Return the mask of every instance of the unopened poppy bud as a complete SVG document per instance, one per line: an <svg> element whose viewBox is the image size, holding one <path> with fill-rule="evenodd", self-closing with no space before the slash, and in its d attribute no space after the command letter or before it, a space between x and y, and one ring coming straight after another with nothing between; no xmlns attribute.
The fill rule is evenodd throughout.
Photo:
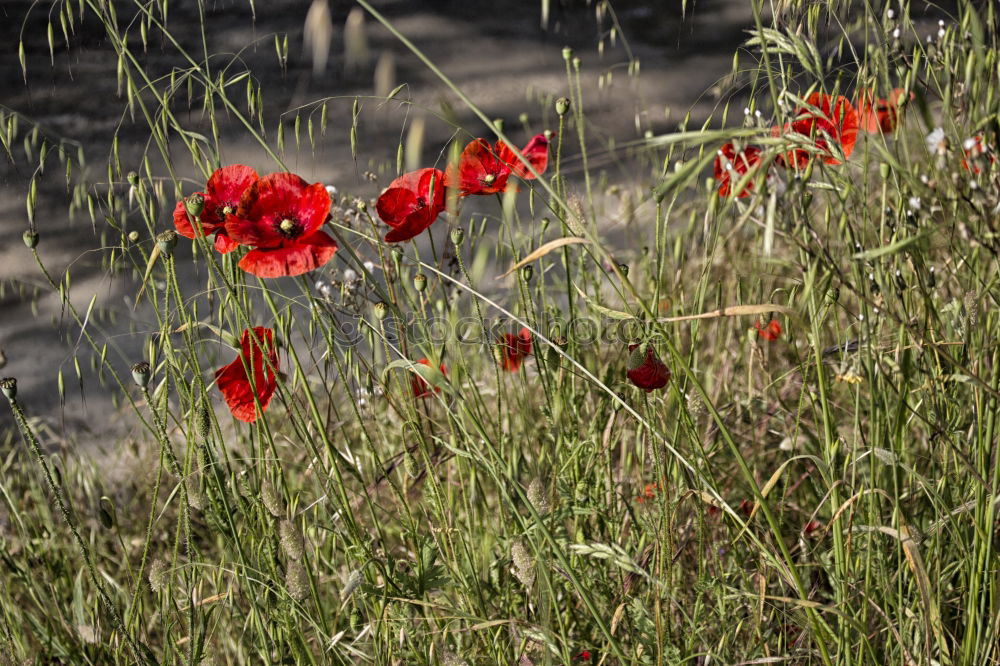
<svg viewBox="0 0 1000 666"><path fill-rule="evenodd" d="M380 301L374 304L374 311L377 317L381 319L385 317L388 312L389 308L387 303L383 301Z"/></svg>
<svg viewBox="0 0 1000 666"><path fill-rule="evenodd" d="M139 231L130 231L127 237L129 241L133 243L137 242L139 240L140 236L138 232Z"/></svg>
<svg viewBox="0 0 1000 666"><path fill-rule="evenodd" d="M141 389L145 390L148 386L151 374L151 368L148 362L143 361L135 364L131 367L132 378Z"/></svg>
<svg viewBox="0 0 1000 666"><path fill-rule="evenodd" d="M456 227L450 230L450 237L451 241L456 247L460 247L464 240L464 230L460 227Z"/></svg>
<svg viewBox="0 0 1000 666"><path fill-rule="evenodd" d="M564 116L568 111L570 107L570 100L565 97L561 97L556 100L555 105L556 112L560 116Z"/></svg>
<svg viewBox="0 0 1000 666"><path fill-rule="evenodd" d="M523 125L527 124L529 120L529 115L525 112L521 112L518 117L518 121Z"/></svg>
<svg viewBox="0 0 1000 666"><path fill-rule="evenodd" d="M498 132L503 132L504 126L504 122L502 118L494 119L493 124Z"/></svg>
<svg viewBox="0 0 1000 666"><path fill-rule="evenodd" d="M27 230L22 234L23 241L26 247L30 249L34 249L37 247L39 240L39 234L32 230Z"/></svg>
<svg viewBox="0 0 1000 666"><path fill-rule="evenodd" d="M882 162L879 166L880 177L884 180L888 178L890 174L890 167L888 163Z"/></svg>
<svg viewBox="0 0 1000 666"><path fill-rule="evenodd" d="M569 61L573 57L573 52L572 48L567 46L563 48L562 53L564 60Z"/></svg>
<svg viewBox="0 0 1000 666"><path fill-rule="evenodd" d="M545 216L540 222L540 231L543 235L551 223L551 220Z"/></svg>
<svg viewBox="0 0 1000 666"><path fill-rule="evenodd" d="M173 230L167 230L157 235L156 238L157 245L161 253L169 256L175 247L176 247L178 234Z"/></svg>
<svg viewBox="0 0 1000 666"><path fill-rule="evenodd" d="M533 276L533 266L527 265L521 268L521 275L525 282L530 282Z"/></svg>
<svg viewBox="0 0 1000 666"><path fill-rule="evenodd" d="M426 290L427 284L427 279L425 275L421 273L419 273L413 277L413 286L418 292L422 292Z"/></svg>
<svg viewBox="0 0 1000 666"><path fill-rule="evenodd" d="M5 397L12 401L16 398L17 392L17 382L16 378L9 377L7 378L0 379L0 389Z"/></svg>
<svg viewBox="0 0 1000 666"><path fill-rule="evenodd" d="M130 185L135 186L138 184L139 178L138 174L134 171L130 171L127 175L127 180Z"/></svg>
<svg viewBox="0 0 1000 666"><path fill-rule="evenodd" d="M198 218L201 214L204 208L205 201L203 195L199 193L195 193L184 199L185 209L188 214L193 218Z"/></svg>

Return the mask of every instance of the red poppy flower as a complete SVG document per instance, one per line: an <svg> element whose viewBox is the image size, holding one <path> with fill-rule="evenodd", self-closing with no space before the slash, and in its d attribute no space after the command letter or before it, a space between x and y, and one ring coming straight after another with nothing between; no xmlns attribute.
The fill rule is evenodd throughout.
<svg viewBox="0 0 1000 666"><path fill-rule="evenodd" d="M754 510L755 504L747 499L743 499L738 506L738 510L742 513L747 517L751 516Z"/></svg>
<svg viewBox="0 0 1000 666"><path fill-rule="evenodd" d="M222 393L231 412L236 419L250 423L254 422L266 409L277 386L275 372L278 368L278 357L271 328L255 327L251 330L243 330L240 343L240 355L231 363L217 370L215 374L217 386ZM248 373L248 368L252 374L252 380ZM260 406L260 413L257 409L257 402ZM265 364L265 353L268 359Z"/></svg>
<svg viewBox="0 0 1000 666"><path fill-rule="evenodd" d="M546 170L548 158L548 141L544 134L537 134L520 151L539 175ZM513 174L525 180L531 180L536 178L535 174L525 166L509 147L502 141L498 141L496 145L497 156L508 166Z"/></svg>
<svg viewBox="0 0 1000 666"><path fill-rule="evenodd" d="M723 197L728 196L732 187L736 185L747 172L761 162L761 149L755 146L749 146L737 153L733 143L727 143L718 150L714 165L714 177L719 183L719 195ZM740 198L748 196L754 187L751 180L736 196Z"/></svg>
<svg viewBox="0 0 1000 666"><path fill-rule="evenodd" d="M905 90L896 87L890 94L888 98L875 98L873 91L863 91L859 98L857 110L860 128L869 133L891 133L896 129L901 111L902 98L905 94ZM909 99L913 100L914 94L910 93Z"/></svg>
<svg viewBox="0 0 1000 666"><path fill-rule="evenodd" d="M412 391L415 398L422 398L430 396L434 393L441 393L441 388L431 388L429 384L420 376L413 372L411 380ZM415 362L432 368L430 361L426 358L422 358ZM439 367L442 374L447 376L446 368L442 363Z"/></svg>
<svg viewBox="0 0 1000 666"><path fill-rule="evenodd" d="M961 162L964 169L975 174L981 173L981 168L974 163L978 161L986 155L990 164L995 163L995 158L990 147L985 142L983 136L979 135L968 139L964 143L964 156Z"/></svg>
<svg viewBox="0 0 1000 666"><path fill-rule="evenodd" d="M629 344L630 353L627 365L627 378L636 386L648 392L665 387L671 377L671 372L667 367L656 355L652 346L647 345L643 351L638 344Z"/></svg>
<svg viewBox="0 0 1000 666"><path fill-rule="evenodd" d="M578 661L589 661L591 658L591 652L587 650L583 650L575 656Z"/></svg>
<svg viewBox="0 0 1000 666"><path fill-rule="evenodd" d="M506 144L499 140L493 147L486 139L478 138L468 144L463 151L457 165L451 165L444 176L447 187L458 189L462 196L494 194L506 190L509 177L512 173L524 179L531 179L535 177ZM542 173L547 166L548 152L548 142L543 135L535 135L521 151L537 172Z"/></svg>
<svg viewBox="0 0 1000 666"><path fill-rule="evenodd" d="M822 527L822 522L815 520L810 520L804 525L803 530L803 534L806 536L811 536L815 532Z"/></svg>
<svg viewBox="0 0 1000 666"><path fill-rule="evenodd" d="M766 326L761 326L760 322L757 322L753 325L758 332L758 336L770 342L776 341L780 336L783 329L777 320L771 319Z"/></svg>
<svg viewBox="0 0 1000 666"><path fill-rule="evenodd" d="M263 278L299 275L315 269L327 263L337 251L337 243L320 228L328 218L331 201L325 186L321 183L309 184L298 176L290 173L278 173L268 175L254 182L244 194L234 215L227 219L226 228L234 241L255 247L239 261L240 269Z"/></svg>
<svg viewBox="0 0 1000 666"><path fill-rule="evenodd" d="M814 108L804 107L797 110L793 121L781 128L772 128L772 136L779 136L784 133L792 132L809 137L826 164L836 165L841 163L839 158L832 153L830 140L838 145L845 159L849 158L856 143L858 128L858 116L849 100L842 96L833 97L816 91L807 98L806 103ZM813 154L808 149L796 148L786 154L777 156L777 162L789 167L804 168Z"/></svg>
<svg viewBox="0 0 1000 666"><path fill-rule="evenodd" d="M195 192L204 198L204 206L199 216L191 216L188 212L185 200L178 201L173 214L173 218L176 230L182 236L193 239L200 235L216 234L214 244L216 250L223 254L233 251L239 244L230 239L225 226L226 218L235 212L244 193L258 178L257 171L247 166L237 164L223 167L217 170L210 176L204 192Z"/></svg>
<svg viewBox="0 0 1000 666"><path fill-rule="evenodd" d="M658 484L654 483L650 484L645 484L642 494L638 495L634 500L638 503L644 503L645 501L655 499L658 489Z"/></svg>
<svg viewBox="0 0 1000 666"><path fill-rule="evenodd" d="M376 209L380 218L392 228L385 237L386 242L396 242L408 240L420 234L431 225L445 208L445 193L444 174L440 169L426 168L405 174L393 181L382 193L377 200Z"/></svg>
<svg viewBox="0 0 1000 666"><path fill-rule="evenodd" d="M531 333L528 328L522 328L517 335L509 333L504 334L504 339L500 344L502 367L509 372L517 372L520 368L525 358L532 354L532 338Z"/></svg>

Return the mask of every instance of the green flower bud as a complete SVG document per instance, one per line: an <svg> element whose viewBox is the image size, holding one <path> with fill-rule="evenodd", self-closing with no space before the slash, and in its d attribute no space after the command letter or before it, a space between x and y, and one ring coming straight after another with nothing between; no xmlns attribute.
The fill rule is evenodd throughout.
<svg viewBox="0 0 1000 666"><path fill-rule="evenodd" d="M374 304L374 311L376 316L380 319L384 318L387 314L389 310L389 307L387 303L383 301L380 301Z"/></svg>
<svg viewBox="0 0 1000 666"><path fill-rule="evenodd" d="M879 166L880 177L884 180L888 178L890 174L890 167L888 163L882 162Z"/></svg>
<svg viewBox="0 0 1000 666"><path fill-rule="evenodd" d="M413 277L413 285L415 289L419 292L425 292L427 285L427 278L423 273L419 273Z"/></svg>
<svg viewBox="0 0 1000 666"><path fill-rule="evenodd" d="M498 132L503 132L504 126L504 122L502 118L497 118L492 121L494 126Z"/></svg>
<svg viewBox="0 0 1000 666"><path fill-rule="evenodd" d="M127 237L129 241L133 243L137 242L139 240L140 236L138 232L139 231L130 231Z"/></svg>
<svg viewBox="0 0 1000 666"><path fill-rule="evenodd" d="M525 282L531 282L533 275L533 265L527 265L521 268L521 276Z"/></svg>
<svg viewBox="0 0 1000 666"><path fill-rule="evenodd" d="M132 378L141 389L145 390L148 386L151 374L151 368L148 362L143 361L135 364L131 367Z"/></svg>
<svg viewBox="0 0 1000 666"><path fill-rule="evenodd" d="M573 55L573 51L572 48L567 46L563 48L562 53L564 60L570 61Z"/></svg>
<svg viewBox="0 0 1000 666"><path fill-rule="evenodd" d="M184 199L185 209L189 216L193 218L198 218L201 214L204 208L205 201L204 196L200 193L195 193Z"/></svg>
<svg viewBox="0 0 1000 666"><path fill-rule="evenodd" d="M30 249L34 249L37 247L39 240L39 234L32 230L27 230L22 234L23 241L26 247Z"/></svg>
<svg viewBox="0 0 1000 666"><path fill-rule="evenodd" d="M570 105L570 100L565 97L561 97L556 100L555 105L556 112L559 116L563 116L569 111Z"/></svg>
<svg viewBox="0 0 1000 666"><path fill-rule="evenodd" d="M16 378L9 377L7 378L0 379L0 390L8 400L12 401L16 398L17 392L17 382Z"/></svg>
<svg viewBox="0 0 1000 666"><path fill-rule="evenodd" d="M128 183L132 186L136 186L138 184L139 178L138 174L134 171L130 171L127 175L127 179Z"/></svg>
<svg viewBox="0 0 1000 666"><path fill-rule="evenodd" d="M456 247L460 247L464 241L465 231L460 227L456 227L451 229L450 233L450 237L451 241Z"/></svg>

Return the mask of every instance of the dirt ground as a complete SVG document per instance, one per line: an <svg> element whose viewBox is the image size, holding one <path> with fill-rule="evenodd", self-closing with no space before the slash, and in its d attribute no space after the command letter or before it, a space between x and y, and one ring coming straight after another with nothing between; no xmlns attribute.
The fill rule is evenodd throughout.
<svg viewBox="0 0 1000 666"><path fill-rule="evenodd" d="M520 113L528 112L533 132L555 121L550 100L567 93L562 47L569 45L582 60L582 84L589 127L596 144L637 138L645 131L670 131L689 109L696 122L709 116L717 101L705 92L730 71L733 53L753 21L744 0L696 0L681 17L680 0L613 3L632 52L642 64L638 81L625 76L626 51L622 40L598 53L599 36L594 7L583 0L553 0L547 30L541 26L539 0L448 0L421 2L383 0L373 3L487 113L517 128ZM336 0L330 3L333 32L329 65L316 77L302 43L308 0L257 0L254 16L245 1L207 2L208 47L219 67L235 53L265 86L269 118L321 97L333 97L329 131L313 151L286 146L287 165L307 179L334 184L342 191L372 197L383 186L362 176L370 164L393 159L404 128L424 108L434 112L449 105L468 132L483 132L482 123L385 29L366 19L368 56L354 73L345 70L343 29L352 3ZM102 387L81 355L83 382L77 381L73 360L80 333L54 296L42 296L35 312L14 286L42 286L42 277L20 238L27 225L24 200L33 169L17 149L0 167L0 281L9 285L0 301L1 375L17 377L21 399L51 445L106 448L136 427L135 419L111 409L111 387ZM117 91L115 55L95 17L88 17L66 46L57 42L53 66L46 41L47 6L21 0L0 4L0 105L40 124L46 133L80 143L89 162L87 177L100 192L113 135L117 130L125 170L137 167L147 149L157 171L164 172L141 119L133 124ZM57 166L40 178L36 225L42 239L38 251L54 276L72 266L72 300L83 312L95 294L102 316L87 324L98 338L110 342L109 360L124 376L155 324L149 312L129 307L137 285L131 277L112 276L100 266L100 231L85 214L70 222L64 175ZM398 104L380 110L367 101L360 120L358 162L351 158L349 134L353 98L374 93L373 74L379 61L394 63L394 82L409 84L403 95L414 102L409 117ZM272 166L234 121L223 119L224 161ZM184 46L199 54L200 35L183 27L198 24L195 0L170 0L170 24ZM144 57L147 70L160 75L183 63L171 45L153 39ZM454 130L427 111L424 160L433 161ZM612 182L632 178L629 163L597 160ZM289 35L289 63L283 72L275 57L274 34ZM28 71L26 85L18 59L18 38L24 31ZM205 126L198 110L181 114L193 130ZM67 399L61 403L56 381L62 368ZM121 2L119 22L134 14L131 3ZM183 176L196 176L183 157L176 162ZM0 430L12 424L8 409L1 407ZM612 85L599 87L599 77L613 71ZM525 140L527 133L518 129L513 136ZM162 228L171 224L165 209Z"/></svg>

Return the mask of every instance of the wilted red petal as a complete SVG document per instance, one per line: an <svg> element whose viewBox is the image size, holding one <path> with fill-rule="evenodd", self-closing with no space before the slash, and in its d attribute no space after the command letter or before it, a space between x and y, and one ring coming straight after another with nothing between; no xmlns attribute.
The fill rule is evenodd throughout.
<svg viewBox="0 0 1000 666"><path fill-rule="evenodd" d="M762 327L760 322L755 322L755 329L757 330L760 337L770 342L777 340L780 336L783 329L777 320L771 319L766 326Z"/></svg>
<svg viewBox="0 0 1000 666"><path fill-rule="evenodd" d="M748 146L737 153L735 147L732 143L726 143L719 150L714 161L714 177L719 183L719 195L723 197L728 196L732 187L748 172L761 161L761 149L755 146ZM740 198L748 196L754 187L752 179L736 196Z"/></svg>
<svg viewBox="0 0 1000 666"><path fill-rule="evenodd" d="M434 393L440 393L442 389L435 387L432 392L430 385L421 377L416 373L412 373L411 384L412 391L415 398L422 398L431 396ZM415 362L432 368L430 361L426 358L422 358ZM447 376L447 371L443 363L439 367L442 374Z"/></svg>
<svg viewBox="0 0 1000 666"><path fill-rule="evenodd" d="M626 374L628 379L636 386L648 392L665 387L671 378L671 372L667 367L656 355L652 346L647 345L644 352L637 344L629 344L630 354Z"/></svg>
<svg viewBox="0 0 1000 666"><path fill-rule="evenodd" d="M531 139L521 152L538 174L543 173L547 167L548 157L548 141L544 134L538 134ZM498 141L496 145L496 153L500 160L506 164L514 175L527 180L537 177L530 171L504 142Z"/></svg>
<svg viewBox="0 0 1000 666"><path fill-rule="evenodd" d="M385 237L387 242L397 242L411 239L428 228L445 208L445 175L440 169L427 168L405 174L393 181L390 185L380 196L376 204L376 209L380 218L393 229Z"/></svg>
<svg viewBox="0 0 1000 666"><path fill-rule="evenodd" d="M278 358L273 339L273 331L267 328L256 327L251 330L243 330L240 343L241 349L239 356L231 363L217 370L215 374L216 383L234 417L245 422L254 422L267 407L276 388L276 379L275 372L278 368ZM260 414L258 412L254 397L260 405ZM249 367L251 375L246 374Z"/></svg>
<svg viewBox="0 0 1000 666"><path fill-rule="evenodd" d="M517 372L520 368L524 359L532 353L533 344L530 330L525 327L516 335L508 333L504 334L504 339L501 344L502 350L502 364L504 369L509 372Z"/></svg>
<svg viewBox="0 0 1000 666"><path fill-rule="evenodd" d="M445 177L446 187L458 189L461 195L481 195L492 194L504 191L511 170L495 153L486 139L478 138L466 145L461 155L457 167L453 165L448 168Z"/></svg>
<svg viewBox="0 0 1000 666"><path fill-rule="evenodd" d="M338 248L336 242L323 231L317 231L311 235L301 238L296 242L286 243L276 247L264 247L251 250L239 261L239 267L251 274L264 278L295 276L311 271L326 264L334 255Z"/></svg>

